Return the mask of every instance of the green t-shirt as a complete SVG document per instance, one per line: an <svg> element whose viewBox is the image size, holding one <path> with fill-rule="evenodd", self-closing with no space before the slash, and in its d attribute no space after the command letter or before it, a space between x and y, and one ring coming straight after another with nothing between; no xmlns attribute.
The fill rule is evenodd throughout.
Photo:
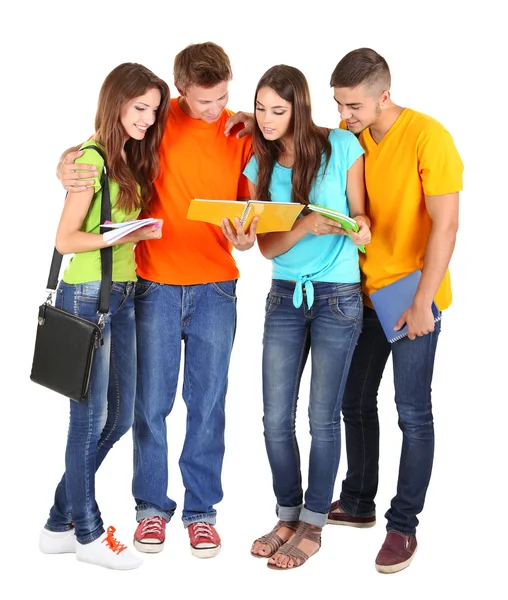
<svg viewBox="0 0 508 600"><path fill-rule="evenodd" d="M101 280L101 265L100 250L96 250L74 254L64 272L63 279L66 283L75 284ZM103 233L100 229L100 221L102 192L100 184L100 180L103 169L104 162L97 151L85 149L82 156L74 162L96 165L99 175L94 184L95 193L92 199L89 210L82 226L82 231L90 233ZM134 248L134 244L130 243L113 245L113 259L112 280L117 282L132 281L137 281ZM111 220L116 223L138 218L140 209L127 213L115 206L119 191L118 184L110 179L109 183L111 206ZM83 144L81 148L92 145L99 145L89 140Z"/></svg>

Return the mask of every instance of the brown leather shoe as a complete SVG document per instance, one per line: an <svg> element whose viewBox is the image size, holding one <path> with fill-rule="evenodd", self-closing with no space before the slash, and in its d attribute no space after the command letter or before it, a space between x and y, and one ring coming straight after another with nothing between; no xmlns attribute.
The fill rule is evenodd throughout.
<svg viewBox="0 0 508 600"><path fill-rule="evenodd" d="M375 563L376 570L381 573L394 573L402 570L409 566L413 558L417 548L417 542L416 537L407 536L397 531L389 530L387 534L384 542L377 556Z"/></svg>
<svg viewBox="0 0 508 600"><path fill-rule="evenodd" d="M368 528L373 527L376 523L376 516L374 515L366 517L354 516L344 512L340 505L340 501L338 500L331 504L327 519L327 523L330 524L342 525L359 528Z"/></svg>

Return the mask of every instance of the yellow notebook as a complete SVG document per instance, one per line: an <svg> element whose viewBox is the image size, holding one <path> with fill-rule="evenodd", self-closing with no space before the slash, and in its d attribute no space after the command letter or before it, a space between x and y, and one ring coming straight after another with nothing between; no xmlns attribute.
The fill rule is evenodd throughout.
<svg viewBox="0 0 508 600"><path fill-rule="evenodd" d="M228 218L234 226L234 218L238 217L246 232L255 216L259 216L256 233L264 233L278 231L290 231L296 219L305 207L300 203L261 201L255 200L245 201L223 200L192 199L187 214L188 219L203 221L220 226L223 219Z"/></svg>

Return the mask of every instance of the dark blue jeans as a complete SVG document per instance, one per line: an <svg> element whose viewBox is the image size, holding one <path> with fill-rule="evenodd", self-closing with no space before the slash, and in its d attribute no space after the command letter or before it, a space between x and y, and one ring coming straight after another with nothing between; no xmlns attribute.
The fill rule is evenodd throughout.
<svg viewBox="0 0 508 600"><path fill-rule="evenodd" d="M297 308L293 305L294 282L273 280L267 300L263 344L263 418L265 442L273 480L273 487L277 502L276 512L281 520L290 521L300 520L321 527L325 524L332 497L340 458L341 442L341 425L340 420L341 404L350 364L362 324L362 297L360 284L347 284L314 282L314 303L309 309L305 293L303 304ZM295 429L296 412L300 381L310 350L312 367L308 413L311 437L308 479L304 505L299 451Z"/></svg>
<svg viewBox="0 0 508 600"><path fill-rule="evenodd" d="M351 364L342 407L345 430L348 467L340 497L341 506L349 514L363 517L375 514L375 498L378 486L379 440L379 426L377 404L378 390L388 357L392 353L396 406L398 414L398 421L403 437L396 496L392 499L390 509L386 512L387 528L411 535L415 535L418 522L417 516L423 509L425 498L431 475L434 452L434 431L431 398L431 384L437 343L441 327L441 321L435 323L435 331L412 341L407 337L392 344L387 341L374 309L364 306L363 328Z"/></svg>

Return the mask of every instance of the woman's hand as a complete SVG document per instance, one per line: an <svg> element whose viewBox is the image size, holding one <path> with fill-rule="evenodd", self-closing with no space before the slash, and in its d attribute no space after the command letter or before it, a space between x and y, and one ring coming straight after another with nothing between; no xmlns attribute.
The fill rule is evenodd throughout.
<svg viewBox="0 0 508 600"><path fill-rule="evenodd" d="M371 233L368 222L363 216L354 217L359 226L359 232L351 232L350 236L352 240L356 246L363 246L367 244L371 241Z"/></svg>
<svg viewBox="0 0 508 600"><path fill-rule="evenodd" d="M301 220L307 231L307 233L318 236L330 234L336 234L347 235L347 233L338 222L328 218L316 212L312 212L311 214L304 216Z"/></svg>
<svg viewBox="0 0 508 600"><path fill-rule="evenodd" d="M130 234L127 235L120 239L118 243L137 243L144 240L158 239L162 237L162 231L163 219L156 219L157 223L151 223L145 226L138 229Z"/></svg>

